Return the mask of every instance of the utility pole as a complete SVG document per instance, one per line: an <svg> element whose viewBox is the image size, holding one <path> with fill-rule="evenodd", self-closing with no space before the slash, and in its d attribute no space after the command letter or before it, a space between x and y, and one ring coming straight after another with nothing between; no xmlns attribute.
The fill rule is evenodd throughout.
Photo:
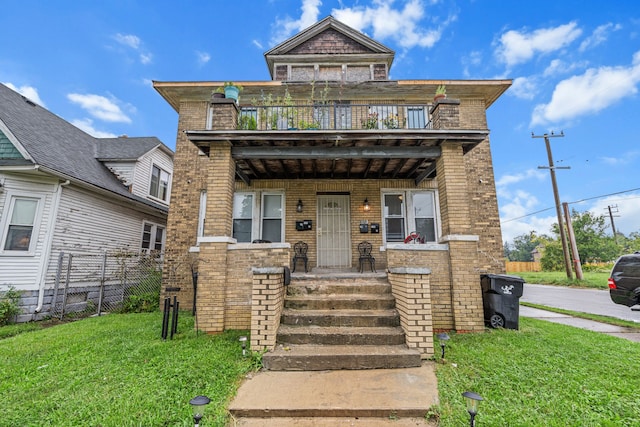
<svg viewBox="0 0 640 427"><path fill-rule="evenodd" d="M579 280L583 280L583 272L581 267L581 263L576 241L574 231L568 206L568 203L564 202L563 207L567 228L568 236L571 247L572 255L574 261L574 265L576 274L576 278Z"/></svg>
<svg viewBox="0 0 640 427"><path fill-rule="evenodd" d="M565 264L566 275L569 280L573 279L572 269L571 264L564 224L557 185L555 173L555 169L570 169L570 167L558 167L554 166L553 158L549 140L549 138L560 137L564 137L564 133L561 131L560 135L555 135L552 131L550 135L546 133L542 135L537 136L532 133L532 138L544 138L548 157L549 165L548 167L538 166L539 169L549 169L551 178L554 195L556 211L557 217Z"/></svg>
<svg viewBox="0 0 640 427"><path fill-rule="evenodd" d="M614 206L608 205L607 209L608 209L614 240L615 243L618 244L617 238L617 234L614 221L614 217L613 213L618 213L618 206L616 205ZM611 211L615 208L615 212Z"/></svg>

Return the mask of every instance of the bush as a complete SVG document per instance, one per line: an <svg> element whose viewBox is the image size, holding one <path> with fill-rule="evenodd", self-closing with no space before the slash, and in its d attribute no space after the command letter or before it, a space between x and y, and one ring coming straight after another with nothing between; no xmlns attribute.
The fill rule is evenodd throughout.
<svg viewBox="0 0 640 427"><path fill-rule="evenodd" d="M150 270L145 278L141 280L140 284L134 288L132 288L132 293L125 298L122 309L122 313L133 313L152 312L159 309L159 302L161 286L161 281L162 275L161 271L155 270Z"/></svg>
<svg viewBox="0 0 640 427"><path fill-rule="evenodd" d="M2 326L10 324L15 316L20 313L19 303L21 297L21 293L12 286L7 290L0 295L0 326Z"/></svg>

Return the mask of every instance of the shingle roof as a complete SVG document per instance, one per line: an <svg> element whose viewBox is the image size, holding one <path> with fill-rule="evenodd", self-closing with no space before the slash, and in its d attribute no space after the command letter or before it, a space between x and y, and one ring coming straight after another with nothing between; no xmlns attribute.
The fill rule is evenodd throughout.
<svg viewBox="0 0 640 427"><path fill-rule="evenodd" d="M173 157L173 152L156 137L125 137L115 138L101 138L96 140L97 147L96 158L100 160L135 160L152 150L158 147L166 152Z"/></svg>
<svg viewBox="0 0 640 427"><path fill-rule="evenodd" d="M126 144L109 145L111 138L102 142L2 84L0 84L0 120L32 159L33 163L44 167L64 177L69 177L162 210L166 211L167 207L132 194L98 159L98 148L114 156L116 145L122 146ZM150 141L155 141L154 146L163 145L156 137L150 138L132 138L124 140L131 144L131 152L142 150L149 145ZM139 144L143 146L133 148Z"/></svg>

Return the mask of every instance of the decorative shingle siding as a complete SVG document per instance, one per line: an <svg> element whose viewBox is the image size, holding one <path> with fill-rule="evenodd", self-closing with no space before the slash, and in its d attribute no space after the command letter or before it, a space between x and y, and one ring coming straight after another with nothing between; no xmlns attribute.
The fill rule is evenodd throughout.
<svg viewBox="0 0 640 427"><path fill-rule="evenodd" d="M287 52L290 54L347 54L371 53L372 51L356 41L333 29L328 29Z"/></svg>

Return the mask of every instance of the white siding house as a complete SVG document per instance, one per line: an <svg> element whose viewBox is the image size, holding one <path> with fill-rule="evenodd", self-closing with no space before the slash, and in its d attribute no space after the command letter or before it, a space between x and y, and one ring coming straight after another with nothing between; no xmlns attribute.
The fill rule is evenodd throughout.
<svg viewBox="0 0 640 427"><path fill-rule="evenodd" d="M48 314L57 267L58 254L62 252L81 254L98 254L113 251L142 252L152 250L163 250L173 164L173 152L155 137L131 138L94 138L0 83L0 292L12 287L22 292L23 314L17 319L23 321L41 318Z"/></svg>

